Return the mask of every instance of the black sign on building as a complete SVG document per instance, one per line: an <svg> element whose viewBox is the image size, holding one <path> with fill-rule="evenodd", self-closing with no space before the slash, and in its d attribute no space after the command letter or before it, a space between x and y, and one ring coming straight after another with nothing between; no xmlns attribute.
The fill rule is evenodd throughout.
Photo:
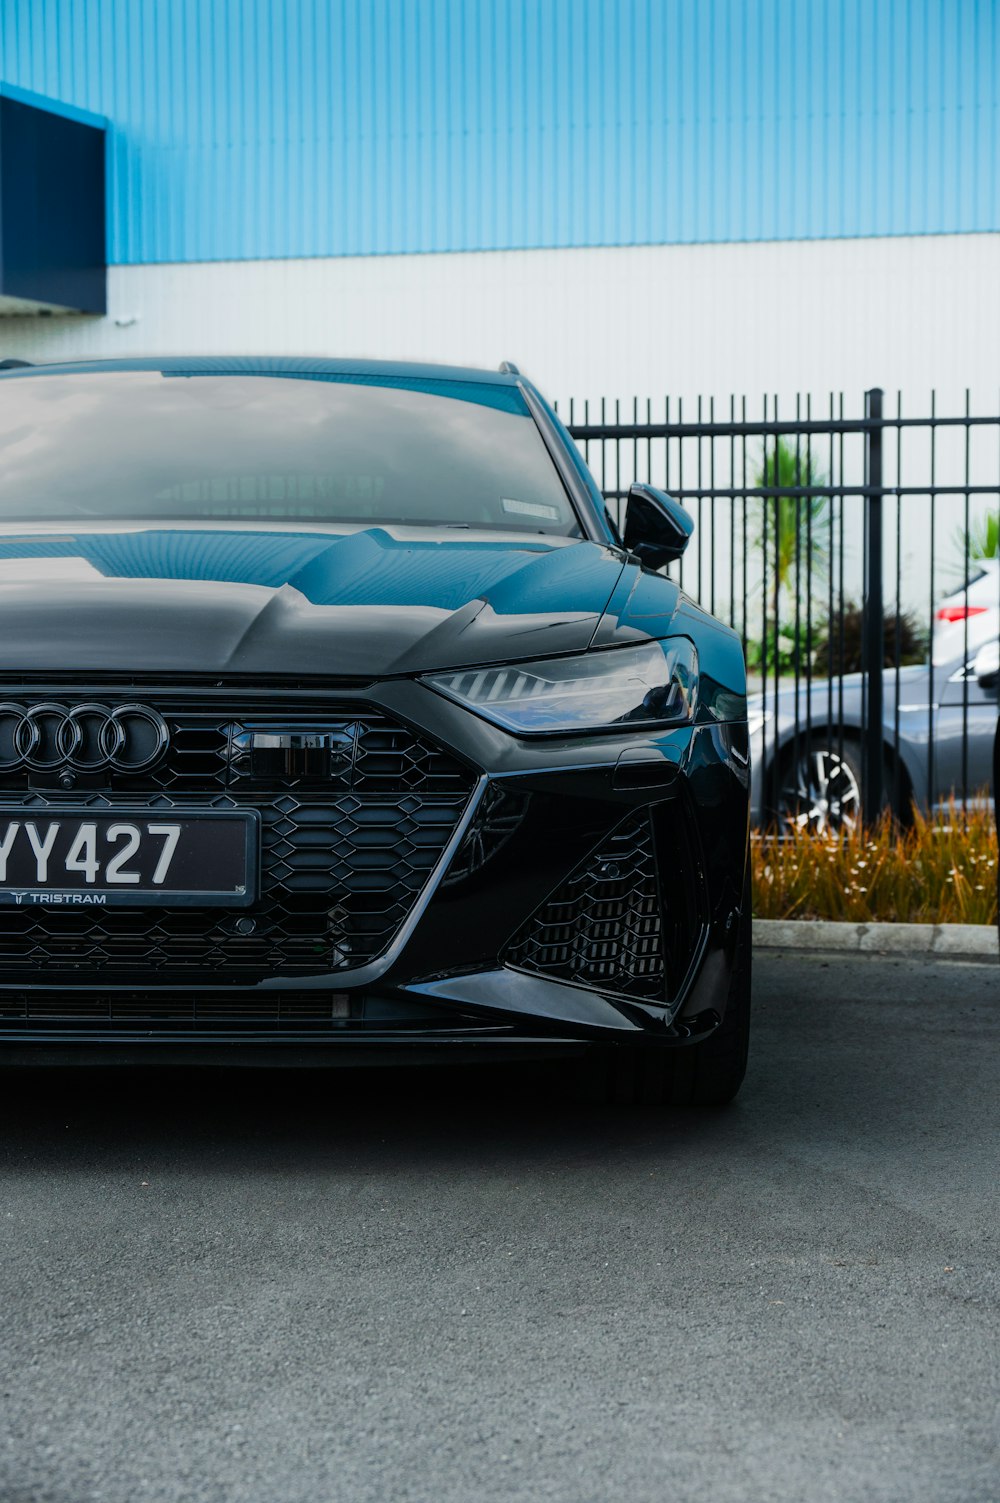
<svg viewBox="0 0 1000 1503"><path fill-rule="evenodd" d="M59 105L48 108L0 85L0 313L71 312L106 313L105 128L88 122L76 110L62 113Z"/></svg>

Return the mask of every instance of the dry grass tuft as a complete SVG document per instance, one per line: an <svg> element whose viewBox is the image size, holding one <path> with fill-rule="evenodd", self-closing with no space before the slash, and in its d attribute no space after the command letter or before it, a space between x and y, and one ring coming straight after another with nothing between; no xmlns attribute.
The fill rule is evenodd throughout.
<svg viewBox="0 0 1000 1503"><path fill-rule="evenodd" d="M756 917L779 919L794 918L873 922L878 921L995 924L997 920L997 829L990 809L964 811L954 807L928 818L915 809L911 826L902 829L887 815L869 829L824 836L800 830L790 835L759 831L752 836L753 910Z"/></svg>

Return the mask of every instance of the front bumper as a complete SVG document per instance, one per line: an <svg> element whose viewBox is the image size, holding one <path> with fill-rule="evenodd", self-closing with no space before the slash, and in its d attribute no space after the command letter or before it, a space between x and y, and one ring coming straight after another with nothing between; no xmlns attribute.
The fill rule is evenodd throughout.
<svg viewBox="0 0 1000 1503"><path fill-rule="evenodd" d="M745 758L733 754L730 726L715 723L645 736L570 738L540 742L518 741L413 681L395 681L335 698L374 706L462 758L476 784L464 815L411 910L382 954L360 966L246 976L118 976L2 972L0 979L0 1058L139 1058L198 1057L345 1060L389 1050L404 1058L431 1052L487 1054L533 1047L573 1050L596 1040L676 1046L707 1035L725 1013L742 899L748 816L748 770ZM602 961L600 942L590 943L582 971L579 944L561 945L558 926L530 945L523 938L550 902L630 823L647 823L659 881L662 982L653 977L640 918L635 946L647 971L636 984ZM608 908L605 887L598 887L587 919L599 939ZM631 873L623 871L615 892L625 902Z"/></svg>

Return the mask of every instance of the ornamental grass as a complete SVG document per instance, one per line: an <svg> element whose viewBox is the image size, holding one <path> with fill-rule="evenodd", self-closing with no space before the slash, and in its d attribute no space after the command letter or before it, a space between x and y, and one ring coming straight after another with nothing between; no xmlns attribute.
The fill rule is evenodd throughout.
<svg viewBox="0 0 1000 1503"><path fill-rule="evenodd" d="M788 834L764 831L752 835L753 907L755 917L770 919L802 918L856 922L997 923L997 829L986 797L981 809L965 810L953 805L928 817L915 809L910 823L902 827L888 813L870 828L823 834L801 829Z"/></svg>

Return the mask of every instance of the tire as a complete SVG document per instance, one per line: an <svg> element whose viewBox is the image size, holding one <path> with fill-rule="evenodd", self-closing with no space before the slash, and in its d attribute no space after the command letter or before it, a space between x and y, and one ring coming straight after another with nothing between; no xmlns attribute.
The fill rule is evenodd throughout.
<svg viewBox="0 0 1000 1503"><path fill-rule="evenodd" d="M852 828L861 822L863 815L861 796L862 782L862 751L857 742L845 737L839 746L822 744L817 734L817 744L807 753L804 746L788 749L782 757L774 786L774 808L778 826L790 831L804 827L816 833L835 832L847 827Z"/></svg>
<svg viewBox="0 0 1000 1503"><path fill-rule="evenodd" d="M724 1019L717 1031L701 1043L674 1048L624 1047L604 1053L591 1062L587 1093L588 1099L619 1105L659 1105L677 1107L722 1107L735 1098L743 1081L748 1061L751 1005L752 926L749 862L740 916L735 965Z"/></svg>

